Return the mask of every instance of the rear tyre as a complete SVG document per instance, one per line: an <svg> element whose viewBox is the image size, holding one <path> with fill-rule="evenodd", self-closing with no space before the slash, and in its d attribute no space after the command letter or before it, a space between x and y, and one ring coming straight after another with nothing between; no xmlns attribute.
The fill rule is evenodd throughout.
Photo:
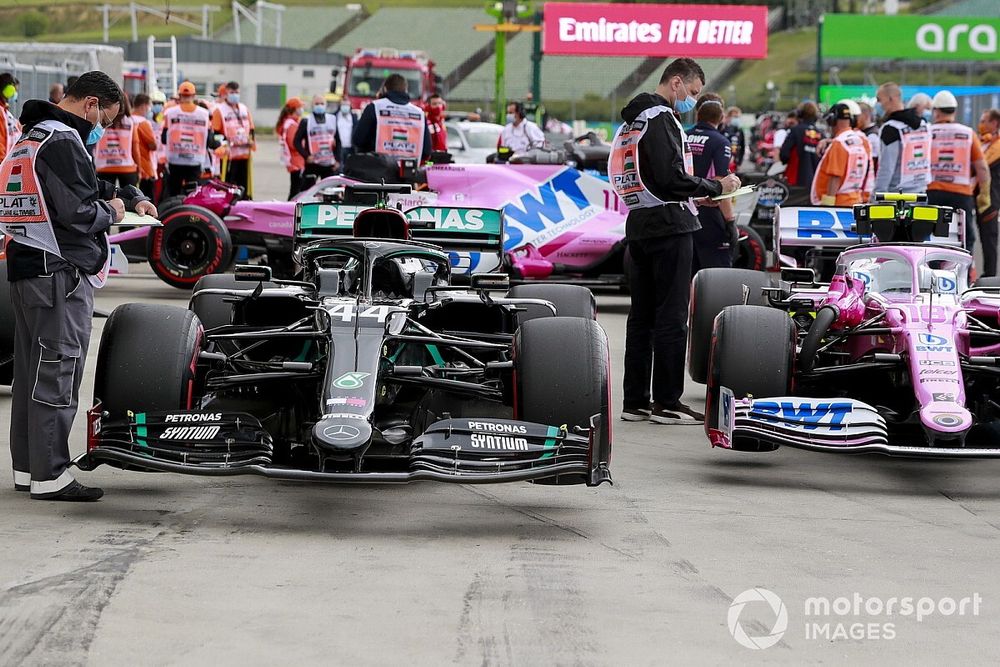
<svg viewBox="0 0 1000 667"><path fill-rule="evenodd" d="M119 306L112 312L105 325L100 344L95 382L94 399L103 403L103 408L113 418L124 418L128 410L139 411L188 409L192 406L195 370L202 334L202 326L196 315L189 310L173 306L132 303Z"/></svg>
<svg viewBox="0 0 1000 667"><path fill-rule="evenodd" d="M750 305L767 305L767 299L762 293L762 288L770 286L771 278L767 273L742 269L710 268L699 271L693 279L689 312L688 355L688 368L691 379L700 383L706 383L712 331L715 318L725 307L744 303L745 290L747 295L746 303Z"/></svg>
<svg viewBox="0 0 1000 667"><path fill-rule="evenodd" d="M14 314L10 292L10 284L7 279L6 262L0 260L0 385L8 385L12 383L13 369L14 339Z"/></svg>
<svg viewBox="0 0 1000 667"><path fill-rule="evenodd" d="M733 268L737 268L758 271L762 271L766 268L767 260L767 250L763 238L750 226L739 226L739 241L737 253L733 263Z"/></svg>
<svg viewBox="0 0 1000 667"><path fill-rule="evenodd" d="M595 320L597 315L596 302L592 292L588 288L577 285L555 284L523 284L512 287L507 294L512 298L526 298L546 300L552 303L556 308L556 317L574 317ZM522 325L529 321L540 318L552 317L552 311L544 305L524 305L526 310L517 314L518 325Z"/></svg>
<svg viewBox="0 0 1000 667"><path fill-rule="evenodd" d="M602 436L611 441L610 385L609 350L606 334L597 322L580 317L548 317L528 321L519 328L514 338L515 386L514 415L516 419L556 426L566 424L571 432L574 426L589 428L591 416L601 416ZM577 484L586 482L582 476L565 475L537 481L543 484Z"/></svg>
<svg viewBox="0 0 1000 667"><path fill-rule="evenodd" d="M720 387L730 388L737 399L750 395L758 398L789 395L791 389L796 337L796 327L792 319L785 312L763 306L729 306L724 308L717 319L713 330L706 402L706 428L717 428L719 423L718 411ZM739 438L733 441L733 448L742 451L774 451L777 446L752 439ZM762 342L750 351L747 346L747 340Z"/></svg>
<svg viewBox="0 0 1000 667"><path fill-rule="evenodd" d="M163 281L175 287L186 289L192 288L202 276L223 272L229 265L233 252L232 239L224 223L212 212L202 207L185 204L174 208L161 218L162 227L152 229L148 237L147 252L151 268Z"/></svg>

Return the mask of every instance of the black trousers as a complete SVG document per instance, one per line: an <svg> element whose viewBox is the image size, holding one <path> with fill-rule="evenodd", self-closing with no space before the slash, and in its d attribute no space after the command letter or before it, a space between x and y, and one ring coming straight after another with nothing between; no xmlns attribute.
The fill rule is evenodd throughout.
<svg viewBox="0 0 1000 667"><path fill-rule="evenodd" d="M155 179L140 179L138 186L141 192L151 199L151 201L155 201Z"/></svg>
<svg viewBox="0 0 1000 667"><path fill-rule="evenodd" d="M98 177L102 180L113 184L119 187L130 186L137 186L139 181L138 172L124 173L98 172Z"/></svg>
<svg viewBox="0 0 1000 667"><path fill-rule="evenodd" d="M192 183L196 184L202 172L202 168L196 165L194 166L171 164L168 171L166 196L172 196L184 194L185 190L184 183Z"/></svg>
<svg viewBox="0 0 1000 667"><path fill-rule="evenodd" d="M628 242L629 260L627 267L631 297L631 305L627 321L624 371L623 404L626 409L646 408L651 400L665 407L674 407L683 393L687 334L687 322L693 248L692 234L686 233L665 237Z"/></svg>
<svg viewBox="0 0 1000 667"><path fill-rule="evenodd" d="M290 200L302 190L302 178L303 174L302 171L297 170L288 172L289 173L290 185L288 199Z"/></svg>
<svg viewBox="0 0 1000 667"><path fill-rule="evenodd" d="M249 166L249 159L244 159L240 160L230 160L227 165L225 182L241 186L246 190L248 188Z"/></svg>
<svg viewBox="0 0 1000 667"><path fill-rule="evenodd" d="M698 215L701 229L693 233L692 239L694 248L692 264L692 276L700 270L707 268L730 268L732 264L732 254L729 244L730 240L724 217L717 207L700 207Z"/></svg>
<svg viewBox="0 0 1000 667"><path fill-rule="evenodd" d="M998 220L994 209L992 217L985 219L985 214L977 214L977 227L978 227L983 256L983 265L980 276L984 277L995 276L997 272L998 250ZM986 213L990 213L989 209Z"/></svg>
<svg viewBox="0 0 1000 667"><path fill-rule="evenodd" d="M975 246L976 236L976 210L975 201L972 195L966 195L939 190L927 190L928 204L943 206L947 206L965 211L965 248L972 253ZM993 250L994 273L996 258L996 243L994 237ZM986 252L984 247L984 259L986 256Z"/></svg>

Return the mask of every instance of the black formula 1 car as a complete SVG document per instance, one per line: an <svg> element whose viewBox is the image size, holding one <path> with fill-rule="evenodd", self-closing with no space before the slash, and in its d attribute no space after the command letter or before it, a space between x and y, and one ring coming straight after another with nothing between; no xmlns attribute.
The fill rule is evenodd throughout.
<svg viewBox="0 0 1000 667"><path fill-rule="evenodd" d="M611 437L608 344L589 289L566 285L508 286L505 274L475 274L469 287L453 287L447 251L502 253L502 213L494 209L435 207L405 214L386 205L386 196L409 186L364 186L350 187L343 203L301 203L296 210L296 280L273 280L267 267L238 267L236 275L207 275L195 288L188 309L152 304L122 304L110 315L101 340L87 449L74 463L85 470L106 463L137 470L212 475L256 474L281 479L368 483L431 480L474 484L526 480L542 483L598 485L609 480Z"/></svg>

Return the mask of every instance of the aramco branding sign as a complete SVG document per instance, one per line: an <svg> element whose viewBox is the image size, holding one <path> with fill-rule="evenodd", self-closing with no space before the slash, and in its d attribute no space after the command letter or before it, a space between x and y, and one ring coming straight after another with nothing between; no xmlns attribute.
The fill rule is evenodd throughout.
<svg viewBox="0 0 1000 667"><path fill-rule="evenodd" d="M995 60L999 57L998 38L1000 31L1000 19L992 18L926 16L884 16L832 14L824 17L821 49L823 58L874 58L879 59L963 61L976 60Z"/></svg>

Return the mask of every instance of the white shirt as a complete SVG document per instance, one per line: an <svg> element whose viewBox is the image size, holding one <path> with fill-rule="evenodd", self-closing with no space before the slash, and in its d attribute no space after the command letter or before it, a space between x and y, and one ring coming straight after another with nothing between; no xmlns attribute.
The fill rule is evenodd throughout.
<svg viewBox="0 0 1000 667"><path fill-rule="evenodd" d="M773 145L776 149L781 147L788 135L788 130L785 128L781 128L776 130L773 138Z"/></svg>
<svg viewBox="0 0 1000 667"><path fill-rule="evenodd" d="M543 146L545 140L544 133L534 122L524 119L517 127L512 123L508 123L504 128L500 137L500 145L509 148L515 152L521 152L533 147L539 147Z"/></svg>
<svg viewBox="0 0 1000 667"><path fill-rule="evenodd" d="M352 133L354 125L354 121L351 113L344 115L338 111L336 117L337 129L340 141L340 147L349 149L352 145Z"/></svg>

